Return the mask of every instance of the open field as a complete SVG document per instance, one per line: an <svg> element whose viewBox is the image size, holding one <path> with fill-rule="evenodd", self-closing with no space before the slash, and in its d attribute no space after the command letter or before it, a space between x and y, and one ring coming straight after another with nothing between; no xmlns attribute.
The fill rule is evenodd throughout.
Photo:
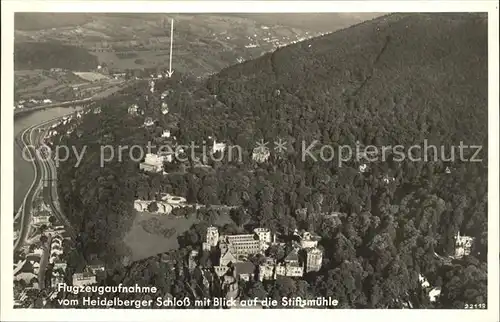
<svg viewBox="0 0 500 322"><path fill-rule="evenodd" d="M91 72L74 72L75 75L83 79L84 80L92 82L104 79L109 79L109 77L105 75L99 73Z"/></svg>
<svg viewBox="0 0 500 322"><path fill-rule="evenodd" d="M84 13L66 13L63 15L55 13L42 13L36 12L31 13L26 12L22 13L15 13L15 29L24 30L40 30L52 28L57 28L77 25L86 23L92 21L92 15Z"/></svg>
<svg viewBox="0 0 500 322"><path fill-rule="evenodd" d="M194 224L199 221L194 214L188 218L154 214L146 212L137 213L132 227L124 239L125 243L132 250L132 261L138 260L174 249L180 248L176 238L189 229ZM145 223L149 220L155 220L155 223L160 223L162 227L155 227L156 232L152 233L148 232L144 229ZM225 215L218 218L217 224L221 225L232 222L229 216ZM168 238L159 233L162 230L167 230L169 229L176 230Z"/></svg>
<svg viewBox="0 0 500 322"><path fill-rule="evenodd" d="M87 83L86 81L70 72L51 72L44 70L22 70L14 72L14 86L16 99L26 99L33 98L38 99L49 98L55 100L72 99L74 94L72 88L74 86L82 85Z"/></svg>
<svg viewBox="0 0 500 322"><path fill-rule="evenodd" d="M170 40L170 19L175 20L174 29L173 67L177 72L199 75L211 74L231 65L258 57L279 47L328 32L347 24L345 16L342 20L339 14L323 15L320 20L327 24L337 17L340 21L322 29L312 30L305 28L306 24L292 24L298 17L286 18L287 14L278 19L273 14L267 19L249 15L243 16L228 14L112 14L71 14L75 21L72 26L70 19L63 19L64 23L54 24L53 28L48 20L42 23L44 19L54 19L57 14L37 16L32 23L21 14L17 14L15 37L17 43L60 43L74 48L74 52L86 51L99 64L105 64L114 70L137 69L156 67L160 69L168 68ZM352 17L349 21L353 23L361 21L361 17ZM313 19L320 19L313 14ZM53 60L53 64L60 60Z"/></svg>

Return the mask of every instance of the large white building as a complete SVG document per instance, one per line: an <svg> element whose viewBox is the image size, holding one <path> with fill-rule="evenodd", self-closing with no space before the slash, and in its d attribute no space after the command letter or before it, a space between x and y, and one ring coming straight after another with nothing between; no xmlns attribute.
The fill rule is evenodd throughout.
<svg viewBox="0 0 500 322"><path fill-rule="evenodd" d="M260 241L264 243L271 243L271 238L272 240L270 229L266 228L255 228L254 231L257 235Z"/></svg>
<svg viewBox="0 0 500 322"><path fill-rule="evenodd" d="M142 212L148 211L148 208L151 203L156 202L158 209L155 213L165 214L169 214L174 208L178 208L185 207L189 206L191 204L186 203L186 198L177 196L174 196L169 194L165 194L162 198L162 200L142 200L138 199L134 201L134 207L137 211Z"/></svg>
<svg viewBox="0 0 500 322"><path fill-rule="evenodd" d="M321 250L316 247L312 248L310 248L306 249L306 272L319 271L321 267L322 263L322 258L323 254Z"/></svg>
<svg viewBox="0 0 500 322"><path fill-rule="evenodd" d="M94 274L86 272L82 273L77 273L73 274L72 280L73 282L73 286L82 286L94 284L97 282L96 277Z"/></svg>
<svg viewBox="0 0 500 322"><path fill-rule="evenodd" d="M266 258L264 262L260 265L259 266L259 279L260 281L267 280L272 280L276 279L276 269L275 271L276 264L276 260L273 258Z"/></svg>
<svg viewBox="0 0 500 322"><path fill-rule="evenodd" d="M60 269L64 271L65 271L67 267L67 263L61 260L58 260L58 259L54 261L54 265L53 269L55 270Z"/></svg>
<svg viewBox="0 0 500 322"><path fill-rule="evenodd" d="M32 219L34 225L41 225L45 224L46 225L50 224L49 217L50 219L50 216L44 215L41 215L37 216L33 216Z"/></svg>
<svg viewBox="0 0 500 322"><path fill-rule="evenodd" d="M213 226L211 226L207 228L206 242L204 243L203 244L203 249L206 250L210 250L211 247L216 247L219 241L219 235L218 228Z"/></svg>
<svg viewBox="0 0 500 322"><path fill-rule="evenodd" d="M304 272L304 266L300 265L299 256L299 249L295 248L284 258L284 263L278 263L275 268L276 274L277 276L281 276L298 277L303 276Z"/></svg>
<svg viewBox="0 0 500 322"><path fill-rule="evenodd" d="M300 239L300 244L301 248L312 248L317 247L320 237L316 235L306 231L299 233L298 230L295 230L294 235L299 237Z"/></svg>
<svg viewBox="0 0 500 322"><path fill-rule="evenodd" d="M142 212L148 211L148 208L151 203L156 202L158 209L155 213L165 214L170 214L173 208L172 206L164 202L160 201L151 201L139 200L135 200L134 203L134 207L137 211Z"/></svg>
<svg viewBox="0 0 500 322"><path fill-rule="evenodd" d="M146 156L144 162L140 163L140 169L145 171L152 172L161 172L163 168L163 164L165 161L165 156L159 156L155 154L146 154Z"/></svg>

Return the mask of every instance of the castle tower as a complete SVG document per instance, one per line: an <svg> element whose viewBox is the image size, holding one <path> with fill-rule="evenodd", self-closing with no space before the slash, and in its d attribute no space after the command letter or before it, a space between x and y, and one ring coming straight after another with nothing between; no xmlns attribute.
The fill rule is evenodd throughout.
<svg viewBox="0 0 500 322"><path fill-rule="evenodd" d="M255 234L258 235L260 241L264 243L271 243L271 233L269 229L267 228L255 228L254 231Z"/></svg>
<svg viewBox="0 0 500 322"><path fill-rule="evenodd" d="M472 247L473 241L474 243L474 238L469 236L460 236L460 232L458 232L456 237L455 238L455 256L456 258L460 258L464 256L470 255Z"/></svg>
<svg viewBox="0 0 500 322"><path fill-rule="evenodd" d="M322 262L322 255L323 255L321 250L315 247L316 248L310 248L307 250L306 267L306 272L317 271L321 268Z"/></svg>
<svg viewBox="0 0 500 322"><path fill-rule="evenodd" d="M211 247L216 247L219 240L219 235L218 228L213 226L211 226L207 228L207 233L206 240L207 244Z"/></svg>

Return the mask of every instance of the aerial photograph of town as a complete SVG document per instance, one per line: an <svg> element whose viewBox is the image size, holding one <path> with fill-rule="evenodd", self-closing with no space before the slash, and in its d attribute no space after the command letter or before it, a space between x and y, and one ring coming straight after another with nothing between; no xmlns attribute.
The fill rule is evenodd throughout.
<svg viewBox="0 0 500 322"><path fill-rule="evenodd" d="M13 254L13 310L22 309L465 309L488 310L488 12L420 13L148 13L16 12L14 16L14 105L5 108L14 109L14 173Z"/></svg>

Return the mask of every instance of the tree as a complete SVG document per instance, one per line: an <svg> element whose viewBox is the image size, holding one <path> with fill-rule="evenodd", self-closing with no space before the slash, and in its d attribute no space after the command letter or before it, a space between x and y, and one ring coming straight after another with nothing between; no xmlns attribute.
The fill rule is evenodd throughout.
<svg viewBox="0 0 500 322"><path fill-rule="evenodd" d="M238 208L231 209L230 214L231 219L240 227L247 223L249 221L250 217L246 210L238 206Z"/></svg>
<svg viewBox="0 0 500 322"><path fill-rule="evenodd" d="M159 210L159 206L158 208L157 202L151 202L148 206L148 211L154 213L158 211Z"/></svg>
<svg viewBox="0 0 500 322"><path fill-rule="evenodd" d="M48 237L45 235L41 235L40 237L40 241L43 245L44 244L48 241Z"/></svg>
<svg viewBox="0 0 500 322"><path fill-rule="evenodd" d="M42 224L39 229L40 229L40 232L43 233L48 229L46 228L48 228L46 224Z"/></svg>
<svg viewBox="0 0 500 322"><path fill-rule="evenodd" d="M25 288L26 287L26 283L24 279L20 279L19 281L19 285L21 288Z"/></svg>
<svg viewBox="0 0 500 322"><path fill-rule="evenodd" d="M247 294L247 298L250 299L259 298L257 299L261 300L265 299L268 295L261 281L254 281L250 283L249 284L248 289L245 293Z"/></svg>
<svg viewBox="0 0 500 322"><path fill-rule="evenodd" d="M279 303L281 303L283 297L294 297L297 292L295 281L289 277L278 277L276 281L273 286L269 295L275 300Z"/></svg>
<svg viewBox="0 0 500 322"><path fill-rule="evenodd" d="M447 308L452 307L457 309L464 308L466 304L474 304L487 303L487 264L476 263L474 264L465 262L464 265L457 265L451 268L444 276L443 285L439 300L438 306Z"/></svg>

